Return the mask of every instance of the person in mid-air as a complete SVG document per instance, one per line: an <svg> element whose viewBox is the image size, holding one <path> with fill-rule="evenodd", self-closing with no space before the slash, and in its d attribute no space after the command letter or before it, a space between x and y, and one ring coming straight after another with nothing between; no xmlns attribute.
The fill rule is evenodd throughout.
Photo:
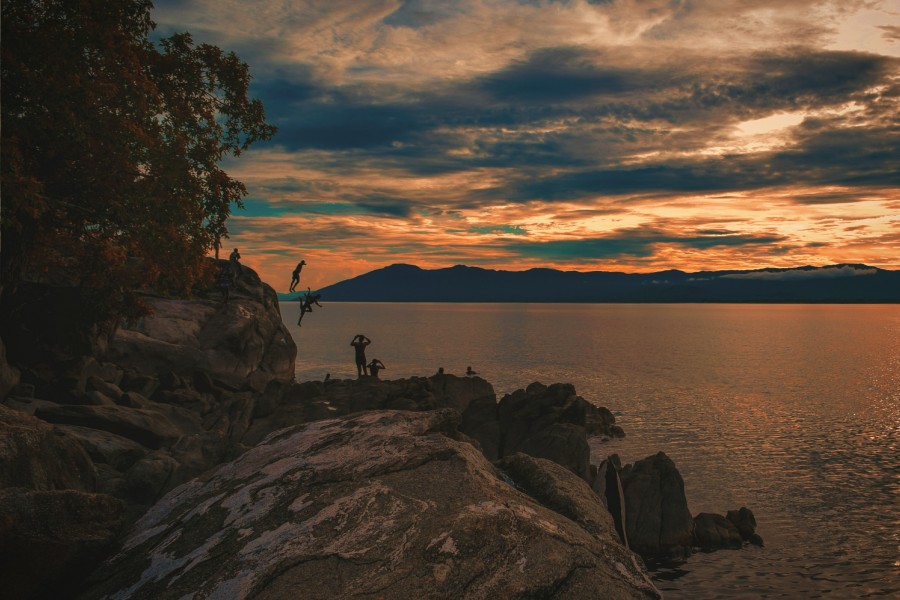
<svg viewBox="0 0 900 600"><path fill-rule="evenodd" d="M300 276L302 269L305 264L305 260L301 260L297 265L293 271L289 291L294 293L297 284L299 284Z"/></svg>
<svg viewBox="0 0 900 600"><path fill-rule="evenodd" d="M372 377L378 378L378 374L381 369L386 369L385 365L377 358L373 358L373 360L368 364L368 368L370 373Z"/></svg>
<svg viewBox="0 0 900 600"><path fill-rule="evenodd" d="M312 313L312 303L322 308L322 306L318 301L322 294L313 294L309 288L304 298L300 303L300 312L298 320L298 326L302 326L301 324L303 317L307 312Z"/></svg>
<svg viewBox="0 0 900 600"><path fill-rule="evenodd" d="M357 334L349 344L355 348L355 360L358 372L358 378L367 374L367 365L365 353L365 349L372 341L362 334Z"/></svg>

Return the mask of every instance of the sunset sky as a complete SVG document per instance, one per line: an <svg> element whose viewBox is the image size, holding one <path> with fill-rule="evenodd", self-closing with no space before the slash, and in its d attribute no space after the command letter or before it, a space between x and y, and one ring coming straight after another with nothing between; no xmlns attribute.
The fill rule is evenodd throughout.
<svg viewBox="0 0 900 600"><path fill-rule="evenodd" d="M238 246L246 263L280 291L286 291L293 266L302 258L307 262L301 283L315 288L401 261L432 269L460 264L517 271L538 266L574 270L646 271L778 267L853 262L900 270L900 0L867 1L747 0L371 0L158 0L153 14L160 36L187 30L195 39L235 51L252 68L252 95L262 100L278 134L225 167L248 186L247 208L230 218L226 253Z"/></svg>

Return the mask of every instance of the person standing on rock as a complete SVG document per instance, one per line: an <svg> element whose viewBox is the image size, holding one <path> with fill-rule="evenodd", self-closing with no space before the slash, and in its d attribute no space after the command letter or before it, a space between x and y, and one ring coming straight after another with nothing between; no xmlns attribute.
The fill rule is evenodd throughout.
<svg viewBox="0 0 900 600"><path fill-rule="evenodd" d="M378 374L380 370L387 368L379 359L375 358L368 364L369 372L374 378L378 378Z"/></svg>
<svg viewBox="0 0 900 600"><path fill-rule="evenodd" d="M466 375L469 377L473 377L471 376L477 375L477 372L473 370L471 366L468 366L467 368Z"/></svg>
<svg viewBox="0 0 900 600"><path fill-rule="evenodd" d="M302 269L305 264L305 260L301 260L297 265L293 271L289 291L294 293L297 284L299 284L300 276Z"/></svg>
<svg viewBox="0 0 900 600"><path fill-rule="evenodd" d="M232 277L233 281L236 281L240 275L241 271L241 267L240 260L241 256L238 250L238 248L234 248L233 252L230 255L229 260L232 272Z"/></svg>
<svg viewBox="0 0 900 600"><path fill-rule="evenodd" d="M362 334L359 334L353 338L350 345L355 348L355 359L359 377L367 375L367 363L365 353L365 349L372 341Z"/></svg>

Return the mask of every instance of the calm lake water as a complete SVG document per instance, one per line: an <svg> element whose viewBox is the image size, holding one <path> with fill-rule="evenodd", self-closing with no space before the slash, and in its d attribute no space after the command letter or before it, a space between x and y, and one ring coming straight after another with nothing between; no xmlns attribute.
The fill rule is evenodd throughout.
<svg viewBox="0 0 900 600"><path fill-rule="evenodd" d="M837 598L900 597L900 305L396 304L329 303L304 317L303 328L296 327L298 303L282 303L283 316L298 346L298 380L356 377L350 340L359 332L374 340L366 355L386 363L385 379L432 374L440 367L461 376L469 365L494 385L498 397L533 382L571 382L585 399L611 409L628 436L623 440L592 444L595 462L615 452L627 463L664 450L675 462L683 476L691 513L720 512L745 506L754 511L766 547L696 554L682 564L656 570L657 585L668 598Z"/></svg>

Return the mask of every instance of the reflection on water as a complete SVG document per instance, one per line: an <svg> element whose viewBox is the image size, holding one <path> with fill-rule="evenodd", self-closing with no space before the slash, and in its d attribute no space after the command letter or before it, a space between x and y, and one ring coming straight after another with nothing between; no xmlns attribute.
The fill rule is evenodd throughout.
<svg viewBox="0 0 900 600"><path fill-rule="evenodd" d="M297 375L300 380L355 377L351 339L358 332L374 340L366 354L386 363L385 379L431 374L439 368L462 375L469 364L493 384L499 396L534 381L571 382L585 399L611 408L628 437L592 448L597 457L616 452L627 463L664 449L683 474L691 512L718 512L746 506L754 510L766 547L694 555L684 564L659 567L655 575L667 598L857 598L900 594L900 305L740 305L328 304L303 320L303 329L295 327L297 303L284 303L281 310L298 346Z"/></svg>

